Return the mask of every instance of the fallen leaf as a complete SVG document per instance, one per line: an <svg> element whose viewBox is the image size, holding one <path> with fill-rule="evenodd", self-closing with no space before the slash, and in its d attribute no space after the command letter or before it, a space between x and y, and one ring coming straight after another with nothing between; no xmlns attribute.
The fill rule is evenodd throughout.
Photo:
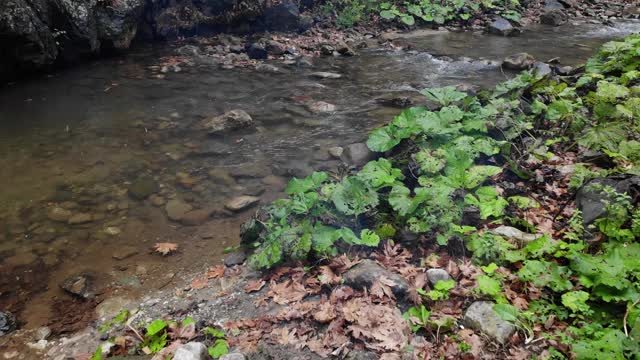
<svg viewBox="0 0 640 360"><path fill-rule="evenodd" d="M208 269L206 275L208 279L214 279L221 278L224 276L225 272L225 267L222 265L218 265Z"/></svg>
<svg viewBox="0 0 640 360"><path fill-rule="evenodd" d="M206 278L195 278L191 283L191 288L196 290L204 288L208 285L208 279Z"/></svg>
<svg viewBox="0 0 640 360"><path fill-rule="evenodd" d="M156 243L154 247L155 251L165 256L173 252L177 251L178 247L178 245L174 243Z"/></svg>
<svg viewBox="0 0 640 360"><path fill-rule="evenodd" d="M249 281L245 287L244 288L245 292L248 293L256 292L262 289L266 283L266 281L262 280L252 280L254 281Z"/></svg>
<svg viewBox="0 0 640 360"><path fill-rule="evenodd" d="M328 266L322 266L318 269L320 269L320 273L318 276L319 281L323 285L335 285L340 283L341 281L341 277L335 274L332 269Z"/></svg>

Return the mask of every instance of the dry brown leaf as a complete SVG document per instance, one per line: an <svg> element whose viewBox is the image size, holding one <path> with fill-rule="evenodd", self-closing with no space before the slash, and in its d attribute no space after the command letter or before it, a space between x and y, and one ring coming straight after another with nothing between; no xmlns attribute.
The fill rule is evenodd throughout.
<svg viewBox="0 0 640 360"><path fill-rule="evenodd" d="M205 288L208 284L208 279L206 278L195 278L191 283L191 288L196 290Z"/></svg>
<svg viewBox="0 0 640 360"><path fill-rule="evenodd" d="M387 298L392 300L396 298L395 297L391 288L396 284L392 280L384 276L380 276L373 284L371 287L370 292L373 297L382 300L386 297Z"/></svg>
<svg viewBox="0 0 640 360"><path fill-rule="evenodd" d="M270 284L270 288L268 294L268 296L272 297L274 302L283 305L302 300L307 294L307 292L302 284L300 284L291 280L288 280L281 283L276 283L273 280Z"/></svg>
<svg viewBox="0 0 640 360"><path fill-rule="evenodd" d="M225 272L225 267L222 265L218 265L208 269L206 276L209 279L214 279L221 278L224 276Z"/></svg>
<svg viewBox="0 0 640 360"><path fill-rule="evenodd" d="M174 243L156 243L154 247L155 251L165 256L173 252L177 251L178 247L178 245Z"/></svg>
<svg viewBox="0 0 640 360"><path fill-rule="evenodd" d="M318 269L320 270L320 275L319 273L318 278L319 280L322 285L335 285L340 283L341 281L341 277L335 274L332 269L328 266L322 266Z"/></svg>
<svg viewBox="0 0 640 360"><path fill-rule="evenodd" d="M482 353L484 345L482 339L471 330L469 329L464 329L458 332L458 336L467 344L471 346L470 352L475 358L479 358Z"/></svg>
<svg viewBox="0 0 640 360"><path fill-rule="evenodd" d="M249 281L245 287L244 288L245 292L248 293L256 292L262 289L266 283L266 281L262 280L252 280L254 281Z"/></svg>
<svg viewBox="0 0 640 360"><path fill-rule="evenodd" d="M328 302L324 302L319 305L318 310L314 314L314 319L318 322L323 324L327 324L336 318L336 314L334 306Z"/></svg>

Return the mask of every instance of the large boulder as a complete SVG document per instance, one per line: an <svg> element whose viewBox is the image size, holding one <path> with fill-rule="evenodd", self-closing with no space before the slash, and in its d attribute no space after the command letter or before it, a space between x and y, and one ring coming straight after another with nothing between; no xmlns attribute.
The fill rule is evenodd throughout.
<svg viewBox="0 0 640 360"><path fill-rule="evenodd" d="M145 0L125 0L113 1L108 4L104 1L66 0L5 0L0 3L0 46L3 50L0 54L0 78L6 78L19 72L46 68L57 62L73 61L108 50L128 48L136 34Z"/></svg>
<svg viewBox="0 0 640 360"><path fill-rule="evenodd" d="M264 14L264 19L265 25L268 30L279 31L297 31L300 27L300 14L298 6L296 3L287 0L273 6L266 8Z"/></svg>

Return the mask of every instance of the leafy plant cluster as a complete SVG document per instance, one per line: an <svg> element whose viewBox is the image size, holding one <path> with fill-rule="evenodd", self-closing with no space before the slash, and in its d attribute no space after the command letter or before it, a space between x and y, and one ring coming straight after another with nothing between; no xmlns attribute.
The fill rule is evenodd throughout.
<svg viewBox="0 0 640 360"><path fill-rule="evenodd" d="M169 347L172 342L179 341L187 342L196 338L209 344L208 353L211 358L217 359L229 352L229 348L224 332L215 328L207 326L196 332L196 323L194 319L188 317L180 322L168 321L161 319L157 319L143 327L145 329L138 332L134 330L135 334L138 338L136 343L129 344L126 340L122 341L118 341L114 338L109 340L117 345L117 352L127 354L141 353L148 354L157 354L162 357L170 358L174 350ZM105 323L101 329L109 330L113 325L121 324L127 321L129 314L128 310L123 310L113 319ZM93 360L103 360L103 350L101 345L94 353L90 359Z"/></svg>
<svg viewBox="0 0 640 360"><path fill-rule="evenodd" d="M321 8L323 13L335 16L337 24L342 27L350 27L360 22L367 20L373 15L377 15L386 20L397 20L406 25L412 26L419 22L430 24L442 25L453 22L465 22L480 14L489 13L497 14L505 18L518 22L520 18L520 0L397 0L393 1L369 0L329 0Z"/></svg>
<svg viewBox="0 0 640 360"><path fill-rule="evenodd" d="M406 25L411 26L418 21L430 24L442 25L448 23L458 21L467 21L472 18L474 14L492 12L510 20L519 21L520 17L518 10L520 4L518 0L415 0L408 1L388 2L379 3L380 15L383 19L392 20L399 20Z"/></svg>
<svg viewBox="0 0 640 360"><path fill-rule="evenodd" d="M508 202L491 186L482 186L488 178L503 171L499 166L476 164L476 160L498 154L503 143L487 136L487 124L493 122L502 103L482 105L478 99L448 87L424 90L424 95L439 104L439 110L433 111L423 107L408 109L395 118L389 125L372 132L367 143L372 151L387 152L406 140L406 147L413 153L410 159L402 159L396 162L385 158L369 162L358 173L330 181L328 173L317 172L304 179L292 179L286 190L288 198L275 201L268 209L260 244L251 260L257 268L268 268L285 261L306 259L311 255L318 257L335 255L339 247L354 246L377 247L381 239L393 236L398 229L407 229L415 233L430 233L443 246L455 232L451 225L459 222L464 206L478 206L483 220L501 215ZM384 226L371 227L378 219L383 219Z"/></svg>

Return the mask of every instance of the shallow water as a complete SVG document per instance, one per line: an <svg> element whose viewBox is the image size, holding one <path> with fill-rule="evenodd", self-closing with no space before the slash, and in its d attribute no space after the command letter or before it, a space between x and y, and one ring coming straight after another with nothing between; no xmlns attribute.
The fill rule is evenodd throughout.
<svg viewBox="0 0 640 360"><path fill-rule="evenodd" d="M459 56L496 61L515 52L527 51L543 61L558 56L563 64L576 64L585 60L603 41L639 30L639 24L626 22L612 28L595 25L569 25L561 28L535 27L518 37L504 38L468 32L431 32L406 38L418 51L363 50L357 58L317 58L313 69L302 69L274 63L285 71L280 74L259 73L253 70L223 70L216 67L192 67L157 80L148 68L169 53L167 49L140 48L123 58L103 60L39 80L7 86L0 90L0 264L0 310L15 311L27 327L39 326L58 319L50 304L67 297L58 286L67 276L83 272L93 273L104 297L119 294L133 296L162 287L184 274L219 262L226 247L238 244L238 226L252 211L234 215L222 212L224 201L241 194L258 194L264 203L279 196L285 178L339 165L327 157L326 148L362 141L368 131L400 111L378 100L402 96L417 98L418 91L424 87L462 84L485 88L505 79L495 61L461 61ZM130 198L126 192L130 184L142 176L151 177L159 184L162 199L179 199L197 208L215 208L218 215L200 226L184 226L167 218L164 206ZM211 138L197 126L203 119L234 109L246 110L258 124L256 130L235 132L220 138ZM52 221L46 215L55 206L67 207L72 213L91 213L92 222L75 225ZM173 242L181 246L177 255L163 257L151 251L155 242ZM316 100L334 104L338 110L330 113L312 113L306 105ZM344 74L341 79L313 79L311 72L328 71ZM121 261L112 257L123 252L135 253ZM429 54L448 55L455 60L446 62ZM119 235L106 229L119 229Z"/></svg>

